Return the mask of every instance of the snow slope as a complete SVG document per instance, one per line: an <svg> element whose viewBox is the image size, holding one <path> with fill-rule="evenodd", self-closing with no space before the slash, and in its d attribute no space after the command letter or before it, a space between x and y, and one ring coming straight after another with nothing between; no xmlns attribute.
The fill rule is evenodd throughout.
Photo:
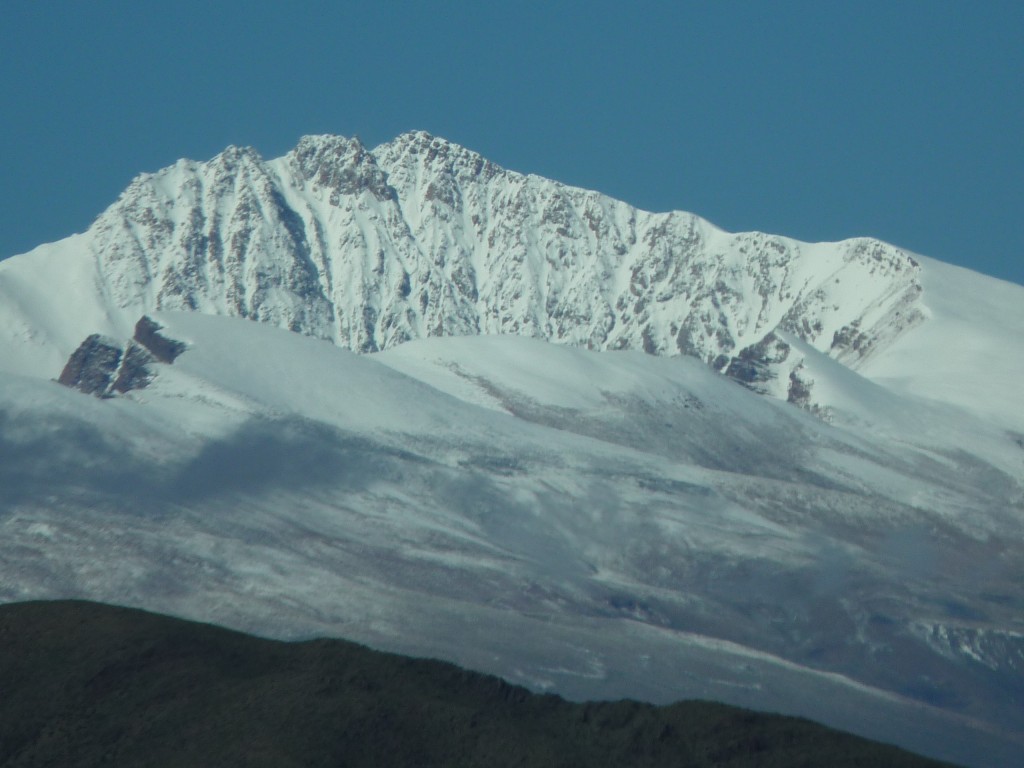
<svg viewBox="0 0 1024 768"><path fill-rule="evenodd" d="M918 257L922 263L921 283L928 320L906 338L902 338L857 370L865 376L887 387L955 405L986 416L1019 432L1023 432L1024 398L1020 383L1024 381L1024 292L1021 287L931 259Z"/></svg>
<svg viewBox="0 0 1024 768"><path fill-rule="evenodd" d="M1014 702L1023 688L1021 478L1000 467L1010 444L998 428L961 412L958 419L977 428L973 446L951 448L947 433L914 431L914 419L931 419L933 404L883 390L908 419L890 424L887 434L837 418L829 425L785 403L763 398L690 358L587 351L520 337L424 339L373 355L356 355L332 344L239 319L167 312L156 316L166 334L190 346L172 365L161 365L150 387L103 401L40 379L4 373L0 385L0 600L75 595L138 605L284 637L337 634L395 650L447 658L538 688L575 696L631 696L660 701L695 695L800 714L970 764L1012 764L1024 726Z"/></svg>

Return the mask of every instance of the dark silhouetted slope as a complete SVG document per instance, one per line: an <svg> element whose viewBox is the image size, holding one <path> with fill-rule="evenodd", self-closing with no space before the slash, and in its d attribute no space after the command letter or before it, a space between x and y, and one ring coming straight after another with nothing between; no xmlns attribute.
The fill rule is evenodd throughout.
<svg viewBox="0 0 1024 768"><path fill-rule="evenodd" d="M381 653L341 640L283 643L141 611L76 601L20 603L0 606L0 760L1 766L194 766L199 765L302 766L937 766L935 762L798 719L760 714L707 702L686 702L662 708L629 701L573 704L555 696L539 696L491 677L464 671L454 665Z"/></svg>

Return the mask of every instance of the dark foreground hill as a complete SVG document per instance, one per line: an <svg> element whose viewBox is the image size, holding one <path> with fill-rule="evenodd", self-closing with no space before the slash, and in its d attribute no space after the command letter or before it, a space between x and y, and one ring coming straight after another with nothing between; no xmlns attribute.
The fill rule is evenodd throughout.
<svg viewBox="0 0 1024 768"><path fill-rule="evenodd" d="M284 643L136 610L78 601L15 603L0 607L0 766L185 766L214 765L286 767L291 766L665 766L937 766L941 764L799 719L761 714L708 702L685 702L661 708L634 702L571 703L552 695L536 695L492 677L465 671L450 664L380 653L339 639Z"/></svg>

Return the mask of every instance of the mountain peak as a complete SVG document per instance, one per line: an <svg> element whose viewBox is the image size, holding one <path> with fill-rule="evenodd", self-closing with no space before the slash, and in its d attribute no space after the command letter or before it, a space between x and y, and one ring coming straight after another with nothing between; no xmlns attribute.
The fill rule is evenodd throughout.
<svg viewBox="0 0 1024 768"><path fill-rule="evenodd" d="M297 177L312 185L314 189L322 188L330 191L332 204L336 204L341 195L357 194L366 190L379 200L393 199L394 191L388 186L386 174L377 166L375 159L362 143L358 137L349 138L333 135L309 135L301 138L295 149L287 155L287 162Z"/></svg>
<svg viewBox="0 0 1024 768"><path fill-rule="evenodd" d="M683 212L648 213L594 192L504 170L477 153L425 131L411 131L370 150L356 137L308 135L283 157L265 162L252 147L229 147L208 162L182 161L155 174L140 176L74 247L95 264L95 317L132 317L167 309L233 315L266 322L365 352L380 351L416 337L512 333L592 349L636 349L659 355L690 354L763 393L815 407L814 388L803 365L807 347L859 370L927 319L919 263L898 248L865 237L832 244L810 244L762 233L729 234ZM83 330L118 335L122 330L102 320ZM84 336L76 323L74 346L58 351L65 361Z"/></svg>
<svg viewBox="0 0 1024 768"><path fill-rule="evenodd" d="M221 164L225 165L229 164L246 163L261 163L263 159L260 153L254 147L248 146L230 145L211 160L211 164Z"/></svg>
<svg viewBox="0 0 1024 768"><path fill-rule="evenodd" d="M470 178L482 176L486 181L504 171L501 167L491 162L479 154L456 143L433 135L425 131L412 131L400 135L392 141L376 147L372 152L385 167L393 168L403 166L419 166L432 169L436 172L446 173Z"/></svg>

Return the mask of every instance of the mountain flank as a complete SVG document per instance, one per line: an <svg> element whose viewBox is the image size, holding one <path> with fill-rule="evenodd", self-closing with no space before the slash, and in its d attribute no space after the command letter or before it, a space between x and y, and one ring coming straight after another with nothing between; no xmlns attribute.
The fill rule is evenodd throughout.
<svg viewBox="0 0 1024 768"><path fill-rule="evenodd" d="M0 766L183 766L208 765L285 766L748 766L939 766L943 764L801 720L693 700L661 708L632 701L572 703L553 695L537 695L493 677L465 671L450 664L381 653L339 639L284 643L137 610L81 601L13 603L0 608Z"/></svg>

